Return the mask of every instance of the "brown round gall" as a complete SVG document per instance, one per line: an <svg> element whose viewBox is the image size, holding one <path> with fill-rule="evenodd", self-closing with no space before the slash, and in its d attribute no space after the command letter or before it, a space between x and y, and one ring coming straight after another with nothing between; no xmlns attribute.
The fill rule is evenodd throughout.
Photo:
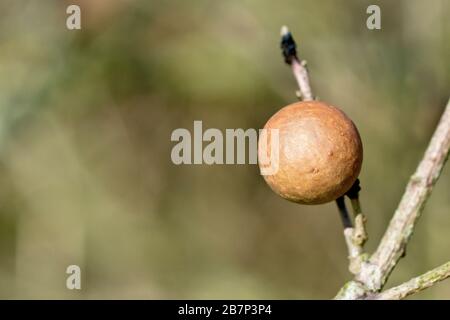
<svg viewBox="0 0 450 320"><path fill-rule="evenodd" d="M269 129L278 129L279 138L278 143L279 148L278 169L274 174L264 176L264 178L273 191L282 197L291 201L303 204L322 204L332 201L345 194L356 180L360 172L363 158L363 148L359 133L352 121L338 108L319 101L305 101L291 104L281 109L269 119L264 128ZM261 137L258 146L258 158L267 157L271 149L271 142L269 138L263 144Z"/></svg>

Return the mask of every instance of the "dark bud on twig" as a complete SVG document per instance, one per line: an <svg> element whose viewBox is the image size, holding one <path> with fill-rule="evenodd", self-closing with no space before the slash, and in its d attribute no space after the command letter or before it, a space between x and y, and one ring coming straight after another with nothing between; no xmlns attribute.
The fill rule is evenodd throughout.
<svg viewBox="0 0 450 320"><path fill-rule="evenodd" d="M285 62L290 65L292 62L292 60L297 58L296 45L296 44L291 34L286 26L283 26L281 30L281 45L280 45L284 59Z"/></svg>
<svg viewBox="0 0 450 320"><path fill-rule="evenodd" d="M347 192L346 194L349 198L353 200L354 199L358 199L359 195L359 191L361 190L360 183L359 179L357 179L352 186Z"/></svg>

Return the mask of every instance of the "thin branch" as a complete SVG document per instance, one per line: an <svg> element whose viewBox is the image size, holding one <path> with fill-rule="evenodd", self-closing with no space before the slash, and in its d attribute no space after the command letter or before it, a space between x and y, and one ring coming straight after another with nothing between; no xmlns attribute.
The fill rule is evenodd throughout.
<svg viewBox="0 0 450 320"><path fill-rule="evenodd" d="M365 216L361 213L359 213L355 218L355 225L354 240L359 246L363 246L368 239L367 231L366 230L365 226L366 220Z"/></svg>
<svg viewBox="0 0 450 320"><path fill-rule="evenodd" d="M356 275L360 272L362 264L364 260L364 256L363 244L359 243L356 237L356 228L345 228L344 231L344 236L346 243L348 251L349 266L349 270L352 274Z"/></svg>
<svg viewBox="0 0 450 320"><path fill-rule="evenodd" d="M374 296L372 299L381 300L398 300L403 299L411 295L424 290L432 286L437 283L450 277L450 262L449 262L432 270L426 273L400 285L396 287L389 289Z"/></svg>
<svg viewBox="0 0 450 320"><path fill-rule="evenodd" d="M362 212L359 199L360 183L358 178L351 188L344 194L350 199L353 211L354 219L354 226L351 231L349 230L344 230L344 234L349 253L349 271L355 275L358 275L361 270L362 265L368 260L368 255L364 251L364 245L368 238L367 232L365 227L366 219Z"/></svg>
<svg viewBox="0 0 450 320"><path fill-rule="evenodd" d="M407 245L426 201L439 177L448 156L450 145L450 101L449 101L422 160L408 184L398 207L376 251L370 259L365 259L362 248L367 236L364 225L365 217L361 214L359 199L354 197L350 197L355 215L355 228L345 228L344 234L349 251L350 265L350 270L356 274L355 279L342 288L336 298L341 299L359 299L368 296L372 293L380 291L386 282L390 274L404 254ZM282 41L281 46L285 60L291 67L299 87L299 95L302 100L314 100L305 61L299 60L296 50L296 45L287 27L281 29Z"/></svg>
<svg viewBox="0 0 450 320"><path fill-rule="evenodd" d="M298 95L301 100L308 101L314 100L313 95L310 84L308 72L306 68L306 60L299 60L296 49L296 45L293 39L291 34L286 26L282 26L281 31L282 41L281 45L286 63L290 65L294 76L295 77L299 87L299 93Z"/></svg>
<svg viewBox="0 0 450 320"><path fill-rule="evenodd" d="M348 250L349 254L349 270L352 274L357 275L360 273L362 265L365 263L368 258L364 251L364 245L367 239L367 234L365 228L365 219L362 214L358 214L355 219L355 226L352 228L348 228L344 229L344 236Z"/></svg>
<svg viewBox="0 0 450 320"><path fill-rule="evenodd" d="M369 261L363 262L359 274L342 288L335 299L364 299L372 293L380 291L386 282L390 274L397 264L400 259L405 253L406 246L413 232L418 219L426 201L430 195L433 188L440 175L448 156L450 147L450 99L433 135L422 160L408 184L397 209L376 251ZM358 287L358 291L353 289Z"/></svg>
<svg viewBox="0 0 450 320"><path fill-rule="evenodd" d="M336 202L341 219L344 229L352 229L353 227L353 223L346 207L345 202L345 198L346 197L342 196L338 198L337 197Z"/></svg>
<svg viewBox="0 0 450 320"><path fill-rule="evenodd" d="M414 174L410 179L405 192L395 213L376 251L370 260L375 265L379 268L378 279L373 279L375 286L373 289L380 290L387 280L391 272L405 252L406 246L413 232L417 221L420 216L425 203L430 195L434 185L438 179L448 157L450 146L450 99L435 131L423 158Z"/></svg>
<svg viewBox="0 0 450 320"><path fill-rule="evenodd" d="M364 245L368 238L367 232L365 227L366 219L362 212L361 206L359 198L359 193L361 189L359 179L357 179L352 186L346 193L345 195L350 199L355 219L355 227L353 238L354 236L354 242L358 245L362 247Z"/></svg>

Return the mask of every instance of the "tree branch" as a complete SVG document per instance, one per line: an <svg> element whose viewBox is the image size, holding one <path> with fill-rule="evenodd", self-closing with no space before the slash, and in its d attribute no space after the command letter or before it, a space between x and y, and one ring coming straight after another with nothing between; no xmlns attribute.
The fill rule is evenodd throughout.
<svg viewBox="0 0 450 320"><path fill-rule="evenodd" d="M398 300L403 299L411 295L424 290L432 286L437 283L450 277L450 262L449 262L432 270L428 272L398 286L387 290L372 297L372 299L379 300Z"/></svg>
<svg viewBox="0 0 450 320"><path fill-rule="evenodd" d="M349 270L352 274L357 275L360 273L362 265L368 260L368 255L364 251L364 245L367 240L367 233L365 227L365 217L360 212L355 218L355 224L353 228L344 228L344 236L348 250L349 254Z"/></svg>
<svg viewBox="0 0 450 320"><path fill-rule="evenodd" d="M344 234L349 252L350 270L355 276L354 280L347 283L339 292L335 299L363 299L372 297L382 289L392 271L405 252L406 246L413 232L424 205L440 175L449 153L450 145L450 99L429 144L422 160L408 184L397 209L375 253L369 258L363 251L363 245L367 238L367 234L364 226L365 218L362 214L357 194L347 194L351 201L355 216L355 226L345 227ZM313 100L306 63L298 58L296 50L296 45L287 27L283 27L281 31L282 40L281 45L286 63L290 65L299 87L298 97L303 100ZM402 285L379 294L375 297L399 297L403 294L408 295L428 287L441 280L447 278L446 264ZM341 201L337 203L341 211L345 208L345 202ZM355 190L359 190L359 185L355 185Z"/></svg>
<svg viewBox="0 0 450 320"><path fill-rule="evenodd" d="M353 211L354 219L354 227L349 230L344 230L344 235L349 253L349 271L355 275L358 275L361 270L361 266L368 260L368 255L364 251L363 247L368 238L365 226L366 219L362 212L359 199L360 183L358 178L351 188L347 192L345 195L350 199Z"/></svg>
<svg viewBox="0 0 450 320"><path fill-rule="evenodd" d="M395 213L376 251L369 261L362 263L361 269L353 281L350 282L342 288L335 299L363 299L370 295L371 292L376 292L380 291L386 282L390 274L397 264L400 259L405 253L406 246L413 232L424 205L441 173L443 167L448 157L450 146L450 99L434 133L421 162L407 185L406 190ZM357 287L361 290L352 290Z"/></svg>
<svg viewBox="0 0 450 320"><path fill-rule="evenodd" d="M421 162L407 185L406 190L394 215L377 249L371 258L371 262L379 268L378 277L374 280L375 287L371 289L380 290L386 282L390 274L397 263L404 253L409 240L426 201L430 195L434 185L438 179L447 159L450 147L450 99L435 131L428 147Z"/></svg>
<svg viewBox="0 0 450 320"><path fill-rule="evenodd" d="M286 63L290 65L294 76L296 80L299 87L299 90L297 95L301 100L308 101L314 100L309 80L309 76L306 67L306 60L299 60L296 50L296 45L293 39L291 34L286 26L282 26L281 31L282 41L281 46Z"/></svg>

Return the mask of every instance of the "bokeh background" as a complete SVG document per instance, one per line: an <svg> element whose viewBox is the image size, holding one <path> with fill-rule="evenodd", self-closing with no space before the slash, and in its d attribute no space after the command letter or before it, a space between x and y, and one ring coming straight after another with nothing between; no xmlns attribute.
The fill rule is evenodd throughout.
<svg viewBox="0 0 450 320"><path fill-rule="evenodd" d="M165 1L102 0L66 1L1 0L0 5L0 298L107 298L131 298L142 299L183 298L317 299L333 297L349 277L341 224L334 203L318 206L299 206L279 198L268 188L255 165L175 166L171 161L171 132L178 127L192 129L194 120L202 120L204 128L261 128L267 119L281 107L296 100L296 84L279 51L279 28L287 23L297 40L301 57L308 60L313 89L319 98L341 107L358 125L364 144L365 158L361 175L363 208L368 217L369 251L374 249L398 203L407 182L424 151L450 93L450 0L352 1L171 0ZM450 169L446 166L403 259L389 281L390 287L450 260ZM77 3L82 9L82 31L66 30L66 6ZM382 31L371 31L366 28L367 5L379 4L382 11ZM75 263L82 269L82 290L66 290L66 268ZM450 299L450 280L413 297Z"/></svg>

